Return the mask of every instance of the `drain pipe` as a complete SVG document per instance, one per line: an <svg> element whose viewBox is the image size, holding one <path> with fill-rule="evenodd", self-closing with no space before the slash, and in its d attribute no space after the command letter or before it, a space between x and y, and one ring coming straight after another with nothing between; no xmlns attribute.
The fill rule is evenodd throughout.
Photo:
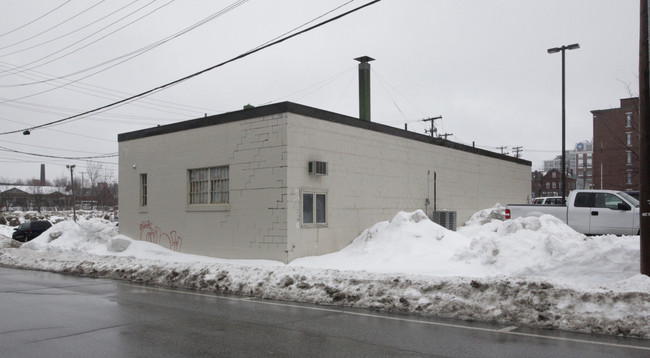
<svg viewBox="0 0 650 358"><path fill-rule="evenodd" d="M359 74L359 119L366 121L371 121L371 109L370 86L370 66L369 62L375 60L368 56L363 56L358 58L355 58L355 60L360 62L358 66Z"/></svg>

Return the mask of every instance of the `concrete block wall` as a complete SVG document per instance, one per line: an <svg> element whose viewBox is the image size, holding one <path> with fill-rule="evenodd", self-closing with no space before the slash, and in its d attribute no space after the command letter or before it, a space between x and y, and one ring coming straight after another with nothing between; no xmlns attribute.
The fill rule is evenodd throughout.
<svg viewBox="0 0 650 358"><path fill-rule="evenodd" d="M287 253L286 206L287 194L286 171L286 114L277 114L263 117L180 131L132 140L119 142L120 161L119 180L121 185L120 196L120 212L137 214L120 217L120 233L136 239L155 241L163 246L183 252L219 257L236 258L256 258L286 261ZM188 169L229 165L230 204L225 207L188 207ZM148 204L146 209L139 208L139 176L142 172L148 175ZM179 239L183 240L176 247L172 244Z"/></svg>
<svg viewBox="0 0 650 358"><path fill-rule="evenodd" d="M303 256L318 255L338 250L347 245L365 229L381 221L390 220L399 210L410 211L425 208L425 200L428 196L431 202L428 213L433 210L434 188L434 170L437 175L437 210L457 210L458 226L462 225L474 212L497 204L524 203L528 197L530 188L530 166L364 129L298 115L290 114L287 127L288 137L288 186L289 260ZM315 189L326 190L328 195L328 226L323 228L300 228L300 189ZM324 161L328 163L328 176L313 176L308 174L308 161Z"/></svg>

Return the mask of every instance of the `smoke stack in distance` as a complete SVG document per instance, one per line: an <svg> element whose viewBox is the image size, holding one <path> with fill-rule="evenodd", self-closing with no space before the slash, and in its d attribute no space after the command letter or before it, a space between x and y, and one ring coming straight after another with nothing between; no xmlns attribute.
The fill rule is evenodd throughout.
<svg viewBox="0 0 650 358"><path fill-rule="evenodd" d="M40 186L44 186L45 184L46 179L45 174L45 164L41 164L40 179Z"/></svg>

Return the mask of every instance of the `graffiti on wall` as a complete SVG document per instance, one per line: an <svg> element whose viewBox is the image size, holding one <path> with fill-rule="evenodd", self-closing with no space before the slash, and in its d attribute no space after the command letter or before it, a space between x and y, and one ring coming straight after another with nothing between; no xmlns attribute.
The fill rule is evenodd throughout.
<svg viewBox="0 0 650 358"><path fill-rule="evenodd" d="M150 242L164 246L167 242L171 250L179 252L181 251L182 238L178 236L176 231L171 231L168 233L163 233L159 227L155 226L148 220L143 220L140 224L140 240Z"/></svg>

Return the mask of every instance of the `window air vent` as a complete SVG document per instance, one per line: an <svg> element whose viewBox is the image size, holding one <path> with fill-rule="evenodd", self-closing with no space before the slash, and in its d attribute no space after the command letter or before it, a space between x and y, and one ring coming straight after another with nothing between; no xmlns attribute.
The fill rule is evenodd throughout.
<svg viewBox="0 0 650 358"><path fill-rule="evenodd" d="M327 162L314 161L310 161L312 162L309 162L309 174L312 175L327 175L328 171L327 166Z"/></svg>

